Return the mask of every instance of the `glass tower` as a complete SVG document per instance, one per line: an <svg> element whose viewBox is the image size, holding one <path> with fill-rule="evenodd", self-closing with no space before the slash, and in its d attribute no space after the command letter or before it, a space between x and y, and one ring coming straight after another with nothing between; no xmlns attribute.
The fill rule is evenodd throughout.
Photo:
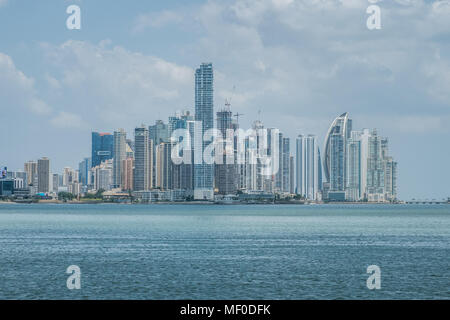
<svg viewBox="0 0 450 320"><path fill-rule="evenodd" d="M134 191L142 191L149 190L151 187L150 181L151 177L152 167L151 169L152 162L149 157L153 157L150 149L152 145L149 139L149 132L146 126L142 126L135 129L135 163L134 186Z"/></svg>
<svg viewBox="0 0 450 320"><path fill-rule="evenodd" d="M112 159L113 155L113 136L109 133L104 133L92 132L92 167L95 167L101 164L101 162Z"/></svg>
<svg viewBox="0 0 450 320"><path fill-rule="evenodd" d="M211 63L202 63L200 67L196 70L195 77L195 120L201 123L201 134L197 131L195 137L196 140L195 145L201 145L202 154L205 149L205 147L212 142L202 140L204 132L214 127L213 100L213 68ZM213 199L214 193L213 187L214 181L214 165L205 163L202 156L200 163L194 163L194 199Z"/></svg>

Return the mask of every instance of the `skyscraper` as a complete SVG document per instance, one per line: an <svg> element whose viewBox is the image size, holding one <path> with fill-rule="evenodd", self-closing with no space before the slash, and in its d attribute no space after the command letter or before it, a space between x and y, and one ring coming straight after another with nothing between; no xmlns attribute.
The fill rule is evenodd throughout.
<svg viewBox="0 0 450 320"><path fill-rule="evenodd" d="M283 167L284 169L283 154L284 154L283 149L284 144L283 143L284 139L283 137L283 133L279 132L278 137L278 148L273 148L276 153L275 156L278 156L278 167L279 167L277 172L275 175L275 186L274 191L277 192L283 192Z"/></svg>
<svg viewBox="0 0 450 320"><path fill-rule="evenodd" d="M59 174L53 174L52 177L53 182L52 183L52 191L56 193L58 193L59 185Z"/></svg>
<svg viewBox="0 0 450 320"><path fill-rule="evenodd" d="M126 132L122 129L118 129L120 130L114 132L113 156L113 188L120 188L122 184L121 177L122 179L122 170L123 162L126 158L127 152L126 145L127 147L126 138Z"/></svg>
<svg viewBox="0 0 450 320"><path fill-rule="evenodd" d="M104 133L92 132L92 167L100 165L103 161L107 160L112 159L113 155L113 147L114 143L113 140L113 136L109 133Z"/></svg>
<svg viewBox="0 0 450 320"><path fill-rule="evenodd" d="M346 200L351 201L360 201L362 193L361 188L361 137L362 133L354 131L351 134L351 138L347 142L347 168L346 172L347 176L346 181Z"/></svg>
<svg viewBox="0 0 450 320"><path fill-rule="evenodd" d="M93 178L93 182L94 190L100 191L99 190L107 191L111 189L113 173L113 159L108 159L110 160L106 160L99 165L91 169L92 174Z"/></svg>
<svg viewBox="0 0 450 320"><path fill-rule="evenodd" d="M122 173L121 186L122 190L128 191L132 191L134 187L133 179L134 179L133 171L134 169L134 159L132 158L128 158L122 161Z"/></svg>
<svg viewBox="0 0 450 320"><path fill-rule="evenodd" d="M202 63L195 73L195 120L201 123L201 132L196 132L195 139L195 144L200 146L201 143L202 156L201 163L194 164L194 199L213 199L214 195L213 186L214 188L214 165L205 163L203 157L203 152L207 145L212 142L203 140L203 134L208 130L214 128L213 97L213 68L211 63ZM198 159L199 155L194 156Z"/></svg>
<svg viewBox="0 0 450 320"><path fill-rule="evenodd" d="M150 158L153 156L153 150L150 150L152 145L149 139L149 131L144 125L135 129L135 163L134 186L134 191L145 191L151 188L151 179L152 167L151 169L152 162Z"/></svg>
<svg viewBox="0 0 450 320"><path fill-rule="evenodd" d="M290 191L290 138L283 138L282 143L282 191L285 192L289 193Z"/></svg>
<svg viewBox="0 0 450 320"><path fill-rule="evenodd" d="M276 184L278 175L281 169L280 168L281 165L279 160L280 160L279 154L280 148L279 144L280 140L279 138L281 134L278 129L274 128L267 128L267 155L270 160L270 166L268 166L268 170L265 170L264 191L272 193L277 190Z"/></svg>
<svg viewBox="0 0 450 320"><path fill-rule="evenodd" d="M171 154L173 143L160 143L156 148L156 170L155 174L156 178L156 187L162 190L169 190L173 189L173 163L171 159Z"/></svg>
<svg viewBox="0 0 450 320"><path fill-rule="evenodd" d="M153 159L151 171L154 173L151 175L152 179L152 186L156 186L157 182L156 181L156 151L159 144L169 142L171 133L172 133L169 128L169 125L162 120L156 120L154 125L149 126L149 138L152 143L153 147L152 152L152 159Z"/></svg>
<svg viewBox="0 0 450 320"><path fill-rule="evenodd" d="M387 154L387 139L378 136L376 129L373 129L369 138L368 150L367 169L367 185L366 190L368 201L373 202L381 202L385 201L385 165L384 161Z"/></svg>
<svg viewBox="0 0 450 320"><path fill-rule="evenodd" d="M37 162L35 161L29 161L24 164L24 170L27 174L27 185L31 185L35 182L37 175Z"/></svg>
<svg viewBox="0 0 450 320"><path fill-rule="evenodd" d="M161 120L156 120L155 125L149 126L149 139L153 140L154 145L156 146L164 142L169 142L169 129L168 124L165 123Z"/></svg>
<svg viewBox="0 0 450 320"><path fill-rule="evenodd" d="M392 157L387 157L385 160L385 197L387 201L396 201L397 199L397 162L394 161Z"/></svg>
<svg viewBox="0 0 450 320"><path fill-rule="evenodd" d="M189 148L183 150L183 157L187 152L190 160L189 162L183 162L180 164L171 163L172 173L172 189L182 189L186 191L186 195L193 196L193 173L192 154L194 131L194 125L195 123L194 118L189 111L183 111L185 112L178 113L174 116L169 117L168 127L169 133L169 137L171 138L173 132L178 129L185 129L189 132L188 136L179 137L178 141L171 141L172 143L181 142L185 138L191 138L188 142Z"/></svg>
<svg viewBox="0 0 450 320"><path fill-rule="evenodd" d="M38 189L37 189L39 193L48 193L50 190L50 160L45 157L38 160L37 165L38 179L37 177L38 183Z"/></svg>
<svg viewBox="0 0 450 320"><path fill-rule="evenodd" d="M91 158L84 158L79 164L79 182L83 185L81 186L86 186L90 184L90 170L92 166L91 165Z"/></svg>
<svg viewBox="0 0 450 320"><path fill-rule="evenodd" d="M321 189L321 170L320 153L316 136L312 135L305 136L299 135L296 141L296 171L297 193L310 200L318 200L318 194Z"/></svg>
<svg viewBox="0 0 450 320"><path fill-rule="evenodd" d="M304 178L303 179L304 173L303 174L304 164L304 160L303 135L299 135L296 140L296 158L295 162L296 174L296 193L303 196L305 195Z"/></svg>
<svg viewBox="0 0 450 320"><path fill-rule="evenodd" d="M326 136L325 143L325 156L323 162L325 176L329 185L329 191L327 196L330 200L345 201L346 171L346 147L348 138L350 138L350 133L352 129L352 122L349 118L348 113L344 113L334 120Z"/></svg>
<svg viewBox="0 0 450 320"><path fill-rule="evenodd" d="M295 171L294 158L291 154L290 159L290 171L289 169L290 176L290 180L289 178L290 184L290 194L295 194Z"/></svg>
<svg viewBox="0 0 450 320"><path fill-rule="evenodd" d="M235 150L234 149L234 135L229 137L227 135L227 131L234 129L232 118L232 114L229 103L226 103L225 108L217 112L217 128L222 136L222 164L215 164L215 186L219 194L226 195L237 193L236 168L234 157Z"/></svg>

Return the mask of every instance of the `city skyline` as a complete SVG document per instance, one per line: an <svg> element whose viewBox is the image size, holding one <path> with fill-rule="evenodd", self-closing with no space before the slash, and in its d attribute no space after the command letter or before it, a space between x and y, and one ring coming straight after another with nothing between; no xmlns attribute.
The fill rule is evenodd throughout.
<svg viewBox="0 0 450 320"><path fill-rule="evenodd" d="M0 128L2 137L6 137L0 156L2 164L14 170L21 169L23 162L45 156L50 158L53 171L61 172L65 166L78 167L78 162L90 154L89 143L91 130L111 132L123 128L131 138L135 127L141 123L152 124L158 119L166 119L177 110L195 110L192 78L200 61L213 61L217 72L214 103L216 112L230 97L234 112L244 113L240 120L242 127L250 128L256 118L268 125L281 128L290 141L291 154L295 152L294 141L299 134L316 134L323 158L323 143L331 120L346 110L360 128L377 128L382 135L388 137L392 154L399 165L399 198L404 199L419 198L440 199L448 196L449 173L445 169L450 153L446 146L449 134L447 123L449 118L448 105L448 47L440 36L448 30L447 7L444 2L426 1L381 3L382 10L390 15L378 33L369 32L364 24L367 1L353 1L351 5L328 0L329 5L320 9L313 1L262 1L259 8L237 1L200 1L187 5L175 1L166 7L154 4L113 5L108 15L114 23L94 20L106 2L79 2L84 18L80 32L68 31L64 26L66 3L54 4L45 1L28 4L37 17L45 15L48 20L32 24L27 12L22 12L24 28L3 37L0 47L1 112L13 120ZM12 17L21 10L20 1L6 1L0 8L0 27L13 30L16 23ZM425 27L415 24L414 15L420 16L429 25ZM412 39L410 28L424 31ZM311 27L318 24L329 32ZM346 17L345 22L334 17ZM323 9L323 18L317 15Z"/></svg>
<svg viewBox="0 0 450 320"><path fill-rule="evenodd" d="M295 141L295 154L291 150L291 139L275 128L266 128L261 120L255 120L250 131L239 127L239 113L234 115L229 100L216 114L217 125L214 127L214 104L213 99L214 75L212 63L202 63L195 73L195 95L196 99L195 116L191 116L188 110L169 116L167 124L162 120L156 120L154 125L134 127L134 140L128 139L125 129L116 129L113 134L106 132L92 132L91 147L91 158L85 158L79 163L78 170L66 166L62 175L51 172L50 160L46 157L33 161L24 162L24 171L2 170L2 185L9 186L13 182L15 188L4 192L19 193L19 197L36 194L56 197L65 192L77 196L107 191L114 191L119 200L132 194L142 201L152 200L153 195L160 197L158 190L167 192L171 199L213 200L245 194L263 199L270 194L290 198L295 195L309 201L392 202L398 202L398 163L390 156L388 139L378 136L377 129L357 131L353 129L353 121L346 112L337 117L330 125L324 144L324 158L322 164L319 147L315 134L298 135ZM325 174L325 182L322 178L323 170Z"/></svg>
<svg viewBox="0 0 450 320"><path fill-rule="evenodd" d="M353 130L353 121L346 112L336 118L330 125L324 143L324 158L322 163L320 153L320 147L315 134L300 134L295 138L295 147L291 153L291 139L279 133L279 151L267 149L268 154L278 153L279 162L269 187L257 164L253 169L246 164L244 171L234 165L236 155L232 158L233 164L228 164L229 159L224 155L223 164L207 165L211 168L210 187L205 189L205 184L196 182L205 178L203 165L194 164L187 178L192 180L191 184L182 181L181 172L186 170L185 165L178 166L174 165L171 151L175 143L170 138L176 129L185 129L191 136L191 145L194 147L199 136L195 132L203 133L217 127L225 140L228 129L235 133L239 128L239 113L233 115L230 102L225 100L225 106L218 111L215 119L212 98L213 78L212 63L202 63L195 76L196 88L196 96L207 96L208 103L199 102L194 118L187 109L168 117L167 123L162 120L156 120L154 125L147 126L143 125L135 127L134 140L127 139L127 133L123 128L112 132L92 132L91 146L92 158L83 158L76 169L66 166L62 175L51 171L50 161L46 156L37 160L34 169L29 166L36 162L32 160L24 163L24 170L15 170L14 178L24 172L28 183L35 184L31 193L41 193L59 192L57 187L66 187L69 192L76 194L87 192L86 186L91 185L94 191L119 189L133 191L192 189L193 199L214 200L214 193L225 195L234 194L239 190L297 194L311 201L361 201L378 202L404 200L397 197L398 175L397 163L389 155L387 138L378 138L377 129L357 131ZM264 130L264 124L259 120L254 120L253 130ZM207 69L206 84L210 88L205 90L203 75L203 67ZM201 148L203 153L209 142L202 137ZM246 180L243 184L238 182L240 174ZM110 170L108 178L102 176L105 170ZM190 163L195 160L196 152L192 152ZM178 183L172 179L175 174L179 174ZM80 184L74 188L67 180ZM390 190L391 197L386 195L386 190ZM391 169L387 173L386 165ZM222 190L234 190L227 193ZM100 168L99 173L93 168ZM321 179L324 171L325 180ZM219 180L223 179L226 187ZM214 127L214 119L218 123ZM253 174L247 170L255 170ZM268 128L269 132L275 128ZM265 143L269 143L270 137Z"/></svg>

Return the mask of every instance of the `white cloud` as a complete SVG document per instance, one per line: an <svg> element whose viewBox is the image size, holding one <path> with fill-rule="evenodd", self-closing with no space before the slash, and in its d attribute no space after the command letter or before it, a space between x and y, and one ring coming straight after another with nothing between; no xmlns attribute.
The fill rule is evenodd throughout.
<svg viewBox="0 0 450 320"><path fill-rule="evenodd" d="M183 15L177 12L166 10L161 12L155 13L140 14L136 19L134 23L133 32L141 32L148 28L160 28L169 25L175 25L183 21Z"/></svg>
<svg viewBox="0 0 450 320"><path fill-rule="evenodd" d="M193 100L192 88L193 78L193 69L166 61L160 58L129 51L119 46L111 47L109 42L104 41L97 45L81 41L68 41L58 46L43 43L42 47L48 60L59 73L52 76L57 78L60 89L64 94L65 102L58 105L64 105L63 111L74 112L84 119L90 119L95 125L115 128L124 126L129 128L142 122L152 123L158 115L166 117L167 113L183 108L186 104ZM52 85L57 84L50 80Z"/></svg>
<svg viewBox="0 0 450 320"><path fill-rule="evenodd" d="M79 115L68 112L62 111L63 112L59 112L56 116L51 119L51 124L58 128L86 128L86 124Z"/></svg>
<svg viewBox="0 0 450 320"><path fill-rule="evenodd" d="M44 101L39 98L36 92L34 79L26 76L23 72L17 69L11 57L3 53L0 53L0 93L1 107L7 110L12 106L14 109L19 108L26 111L30 111L34 113L43 115L48 113L52 110Z"/></svg>

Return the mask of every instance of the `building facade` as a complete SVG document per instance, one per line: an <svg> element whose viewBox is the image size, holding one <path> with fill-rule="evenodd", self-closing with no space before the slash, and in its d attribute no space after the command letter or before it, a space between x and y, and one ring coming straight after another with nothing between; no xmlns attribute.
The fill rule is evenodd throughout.
<svg viewBox="0 0 450 320"><path fill-rule="evenodd" d="M122 184L122 178L123 162L126 158L127 154L126 132L122 129L120 129L114 132L113 155L113 166L114 164L113 173L113 188L120 188Z"/></svg>
<svg viewBox="0 0 450 320"><path fill-rule="evenodd" d="M200 122L200 130L196 130L194 139L196 144L202 151L202 155L195 154L194 157L198 160L198 163L194 163L194 198L212 200L214 197L214 164L205 163L203 156L204 149L212 142L203 139L203 134L208 130L214 128L214 107L213 94L214 90L213 85L214 78L213 73L213 68L211 63L204 63L195 71L195 118L196 122Z"/></svg>
<svg viewBox="0 0 450 320"><path fill-rule="evenodd" d="M113 155L113 150L114 142L113 136L109 133L104 133L92 132L92 153L91 157L92 161L92 167L100 165L103 161L107 160L112 159Z"/></svg>
<svg viewBox="0 0 450 320"><path fill-rule="evenodd" d="M37 168L38 174L38 193L49 193L50 191L50 160L45 157L38 160Z"/></svg>

